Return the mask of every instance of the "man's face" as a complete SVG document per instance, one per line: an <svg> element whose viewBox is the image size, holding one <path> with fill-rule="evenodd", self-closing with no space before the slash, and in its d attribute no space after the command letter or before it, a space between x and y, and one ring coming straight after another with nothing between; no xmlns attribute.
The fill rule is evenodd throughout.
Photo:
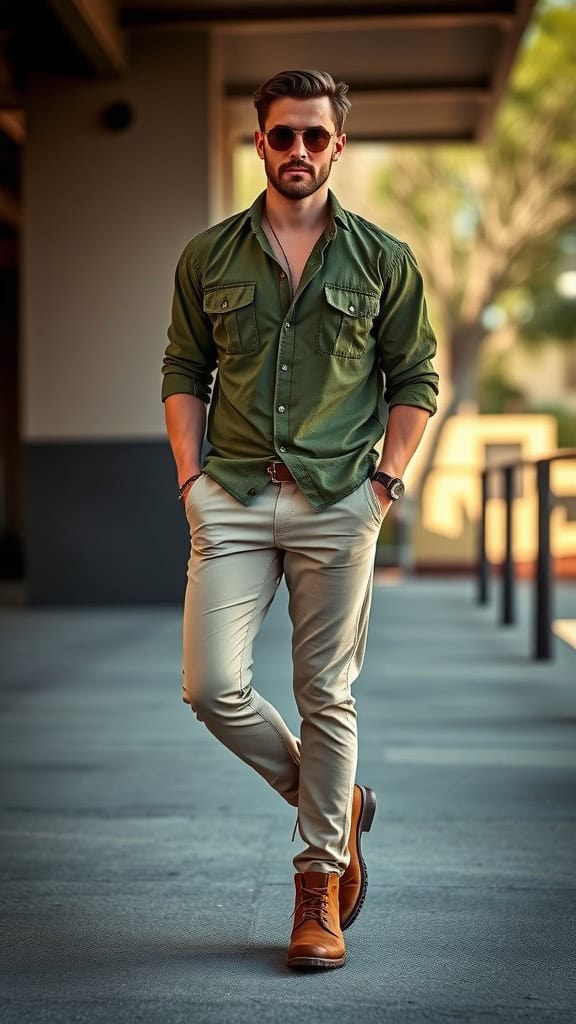
<svg viewBox="0 0 576 1024"><path fill-rule="evenodd" d="M290 200L299 200L316 192L328 179L333 163L340 157L346 141L346 135L333 135L324 151L317 153L307 151L302 135L296 135L290 147L285 152L272 149L264 132L256 131L254 136L258 154L264 162L268 182L282 195ZM298 130L314 127L323 127L331 134L336 131L329 97L302 99L283 97L272 102L265 125L266 132L280 124Z"/></svg>

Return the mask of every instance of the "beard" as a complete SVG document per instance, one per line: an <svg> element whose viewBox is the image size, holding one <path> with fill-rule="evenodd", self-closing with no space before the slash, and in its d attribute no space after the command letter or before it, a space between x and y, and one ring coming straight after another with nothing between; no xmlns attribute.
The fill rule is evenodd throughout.
<svg viewBox="0 0 576 1024"><path fill-rule="evenodd" d="M266 176L271 185L284 197L291 200L298 200L311 195L321 188L328 179L331 172L333 160L332 156L325 166L317 170L313 167L303 162L293 162L280 165L276 171L270 165L266 154L264 160ZM286 177L285 172L289 169L297 170L301 169L302 175Z"/></svg>

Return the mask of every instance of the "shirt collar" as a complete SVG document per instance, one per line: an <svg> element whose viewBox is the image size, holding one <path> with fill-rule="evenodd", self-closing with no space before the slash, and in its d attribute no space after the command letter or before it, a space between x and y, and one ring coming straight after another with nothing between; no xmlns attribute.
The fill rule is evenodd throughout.
<svg viewBox="0 0 576 1024"><path fill-rule="evenodd" d="M350 226L348 216L333 192L329 189L328 196L331 214L328 226L328 234L330 238L335 237L337 224L346 230L350 230ZM245 221L250 220L252 228L254 232L262 228L262 220L265 203L266 191L262 191L255 200L252 205L245 213Z"/></svg>
<svg viewBox="0 0 576 1024"><path fill-rule="evenodd" d="M348 216L346 212L342 207L335 195L330 189L329 191L329 199L332 217L333 221L340 225L346 230L351 230Z"/></svg>
<svg viewBox="0 0 576 1024"><path fill-rule="evenodd" d="M252 229L255 233L262 228L262 219L264 211L266 192L264 191L257 196L257 197L250 208L246 211L245 220L250 220L251 222Z"/></svg>

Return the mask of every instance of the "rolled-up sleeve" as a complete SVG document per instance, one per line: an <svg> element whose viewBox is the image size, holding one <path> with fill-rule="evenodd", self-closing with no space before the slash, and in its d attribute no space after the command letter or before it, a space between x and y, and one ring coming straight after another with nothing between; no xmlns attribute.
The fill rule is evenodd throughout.
<svg viewBox="0 0 576 1024"><path fill-rule="evenodd" d="M213 340L211 319L203 312L203 298L199 272L190 243L180 257L176 270L171 322L168 332L169 343L166 348L162 365L162 401L172 394L181 393L194 395L207 403L210 399L213 372L217 363L217 351Z"/></svg>
<svg viewBox="0 0 576 1024"><path fill-rule="evenodd" d="M438 375L433 368L432 361L437 349L436 340L428 319L422 278L414 257L408 246L400 244L391 265L386 289L383 295L379 318L376 323L377 341L380 366L386 377L384 397L389 406L401 404L423 408L434 414L437 408L436 399L438 392Z"/></svg>

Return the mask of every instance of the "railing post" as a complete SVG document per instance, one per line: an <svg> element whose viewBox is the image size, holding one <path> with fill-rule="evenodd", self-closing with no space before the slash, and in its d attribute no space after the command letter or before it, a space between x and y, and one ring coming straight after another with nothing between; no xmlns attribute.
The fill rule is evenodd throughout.
<svg viewBox="0 0 576 1024"><path fill-rule="evenodd" d="M488 472L485 468L481 475L481 510L479 528L478 571L478 604L487 604L489 599L490 566L487 555L486 540L486 528L488 493Z"/></svg>
<svg viewBox="0 0 576 1024"><path fill-rule="evenodd" d="M502 469L503 477L503 489L505 504L505 552L503 566L501 618L501 624L508 625L515 623L514 590L513 534L514 471L514 466L507 466Z"/></svg>
<svg viewBox="0 0 576 1024"><path fill-rule="evenodd" d="M534 657L538 660L546 660L552 657L551 564L550 535L550 513L551 505L550 482L550 461L545 459L536 462L538 501L538 546L535 579L535 632Z"/></svg>

